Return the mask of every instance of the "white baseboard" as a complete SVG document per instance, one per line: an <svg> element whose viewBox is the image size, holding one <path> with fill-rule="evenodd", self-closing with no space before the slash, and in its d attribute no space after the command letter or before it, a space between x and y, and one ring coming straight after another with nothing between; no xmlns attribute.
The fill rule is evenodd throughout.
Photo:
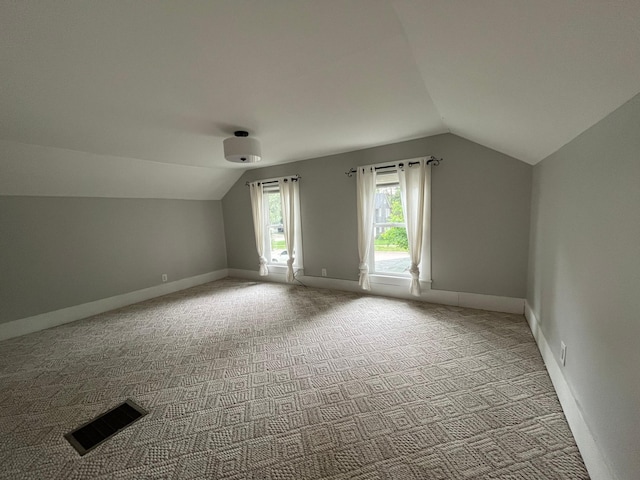
<svg viewBox="0 0 640 480"><path fill-rule="evenodd" d="M520 298L497 296L491 295L460 292L458 305L464 307L500 312L513 313L522 315L524 312L524 299Z"/></svg>
<svg viewBox="0 0 640 480"><path fill-rule="evenodd" d="M525 299L525 316L528 322L541 354L569 425L586 466L592 480L616 480L615 476L609 467L602 452L598 447L592 434L583 416L580 408L576 400L557 360L543 333L538 319L527 301Z"/></svg>
<svg viewBox="0 0 640 480"><path fill-rule="evenodd" d="M410 294L409 289L409 279L404 284L390 283L385 283L384 278L371 278L371 291L363 291L357 281L310 276L297 276L303 284L312 287L332 289L423 301L433 303L509 313L522 314L524 310L524 299L516 298L429 289L428 284L424 285L421 296L417 297ZM259 276L258 271L238 269L228 269L229 276L259 281L286 283L285 274L270 273L266 276Z"/></svg>
<svg viewBox="0 0 640 480"><path fill-rule="evenodd" d="M66 308L0 324L0 340L11 338L49 328L74 321L111 310L181 290L227 277L228 273L227 268L154 286L136 291Z"/></svg>

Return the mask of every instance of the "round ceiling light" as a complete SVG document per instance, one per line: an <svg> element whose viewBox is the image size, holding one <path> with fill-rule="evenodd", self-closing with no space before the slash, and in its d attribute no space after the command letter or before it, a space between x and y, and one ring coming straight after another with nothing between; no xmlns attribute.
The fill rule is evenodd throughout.
<svg viewBox="0 0 640 480"><path fill-rule="evenodd" d="M236 163L255 163L261 161L261 149L260 142L256 139L248 137L248 132L244 131L235 131L233 137L228 138L223 141L225 160Z"/></svg>

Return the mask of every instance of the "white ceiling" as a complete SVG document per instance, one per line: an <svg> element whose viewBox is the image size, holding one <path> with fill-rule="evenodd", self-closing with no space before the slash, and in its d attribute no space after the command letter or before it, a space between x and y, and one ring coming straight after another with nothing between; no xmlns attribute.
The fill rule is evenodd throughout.
<svg viewBox="0 0 640 480"><path fill-rule="evenodd" d="M553 152L640 91L640 1L589 0L356 0L78 1L53 2L0 0L0 140L0 194L155 197L164 198L220 198L244 170L223 159L222 140L240 127L261 139L264 159L260 166L321 156L445 132L451 132L533 164Z"/></svg>

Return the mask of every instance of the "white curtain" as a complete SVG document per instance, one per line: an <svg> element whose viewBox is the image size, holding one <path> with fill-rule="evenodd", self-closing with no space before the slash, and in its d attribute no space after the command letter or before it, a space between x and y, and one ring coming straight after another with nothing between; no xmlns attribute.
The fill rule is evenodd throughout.
<svg viewBox="0 0 640 480"><path fill-rule="evenodd" d="M362 289L366 290L370 290L369 273L369 267L370 251L372 242L373 230L373 220L375 208L376 173L374 167L359 167L357 173L357 209L358 231L358 247L360 263L359 268L360 273L359 278L359 284Z"/></svg>
<svg viewBox="0 0 640 480"><path fill-rule="evenodd" d="M268 274L267 259L264 255L265 240L265 236L267 233L267 229L265 225L264 199L263 186L261 182L253 182L249 184L250 190L251 203L253 218L255 237L256 247L259 258L259 276L265 276Z"/></svg>
<svg viewBox="0 0 640 480"><path fill-rule="evenodd" d="M286 276L287 282L294 282L294 265L297 241L296 236L296 220L299 216L298 207L298 201L299 195L298 182L290 179L278 179L282 207L283 227L286 246L288 255Z"/></svg>
<svg viewBox="0 0 640 480"><path fill-rule="evenodd" d="M430 191L429 187L430 181L430 167L426 163L426 159L420 159L417 163L398 170L402 204L407 230L408 243L411 265L410 269L411 277L411 295L420 296L420 265L426 271L422 278L430 280Z"/></svg>

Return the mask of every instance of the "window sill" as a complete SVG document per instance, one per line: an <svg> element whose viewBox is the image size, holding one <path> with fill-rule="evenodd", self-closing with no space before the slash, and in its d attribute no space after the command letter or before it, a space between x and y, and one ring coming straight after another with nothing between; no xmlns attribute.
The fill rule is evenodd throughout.
<svg viewBox="0 0 640 480"><path fill-rule="evenodd" d="M404 286L409 287L411 282L411 277L408 275L396 275L374 274L369 274L370 284L381 285ZM430 289L432 281L430 280L422 280L421 278L420 283L421 287L428 289Z"/></svg>
<svg viewBox="0 0 640 480"><path fill-rule="evenodd" d="M269 274L273 273L276 274L286 274L287 270L287 266L282 264L267 264L267 267L269 271ZM298 275L300 271L301 276L303 273L303 268L298 266L294 266L293 268L295 273L293 274Z"/></svg>

